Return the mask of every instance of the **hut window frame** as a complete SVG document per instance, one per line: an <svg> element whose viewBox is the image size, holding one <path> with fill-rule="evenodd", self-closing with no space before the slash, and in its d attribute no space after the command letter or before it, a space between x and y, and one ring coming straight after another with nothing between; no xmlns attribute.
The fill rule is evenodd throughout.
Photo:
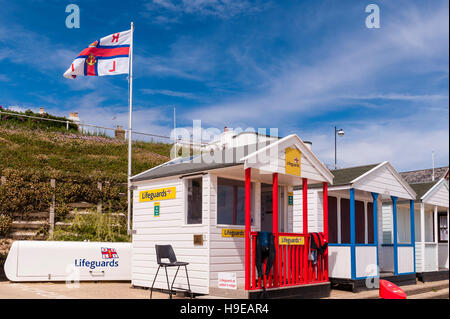
<svg viewBox="0 0 450 319"><path fill-rule="evenodd" d="M203 176L192 176L194 177L184 178L185 196L185 225L199 225L203 224ZM200 196L196 198L190 199L190 196L193 196L193 194L189 194L190 192L190 187L193 187L192 184L195 180L200 182L199 190ZM192 217L193 213L190 209L192 208L193 204L198 204L197 211L196 211L199 216ZM199 204L194 202L195 199L199 200Z"/></svg>
<svg viewBox="0 0 450 319"><path fill-rule="evenodd" d="M449 234L448 233L448 226L447 213L439 212L438 213L438 242L441 243L448 243ZM443 230L447 232L447 239L442 239L441 235L441 231L443 231ZM446 224L442 223L441 223L441 218L442 216Z"/></svg>
<svg viewBox="0 0 450 319"><path fill-rule="evenodd" d="M243 214L244 218L244 222L243 224L223 223L219 223L219 215L220 193L219 189L221 180L229 183L242 184L237 186L240 188L244 186L244 193L245 191L245 185L241 185L246 181L225 177L220 177L220 175L217 179L217 196L216 219L216 225L219 227L226 227L230 226L237 227L245 227L245 194L244 197L244 210ZM254 210L256 202L255 203L256 194L255 183L251 181L251 225L255 227L255 219Z"/></svg>

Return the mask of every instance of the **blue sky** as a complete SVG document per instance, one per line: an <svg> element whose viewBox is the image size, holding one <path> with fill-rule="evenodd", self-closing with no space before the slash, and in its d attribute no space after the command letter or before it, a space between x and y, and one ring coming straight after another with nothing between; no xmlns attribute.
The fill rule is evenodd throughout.
<svg viewBox="0 0 450 319"><path fill-rule="evenodd" d="M338 161L341 166L361 165L389 160L399 171L431 167L431 151L435 152L436 165L449 165L449 34L448 1L364 1L360 0L336 1L159 0L113 1L10 1L0 0L0 106L36 110L41 107L54 114L64 115L77 110L83 122L111 127L116 124L127 126L127 84L125 76L65 79L62 75L77 54L99 37L128 29L131 21L135 22L134 128L139 131L168 135L172 127L173 107L177 108L177 126L192 127L192 120L202 120L202 127L278 128L280 136L296 133L303 139L313 141L313 150L323 162L330 164L334 161L334 124L345 130L345 136L338 140ZM365 7L371 3L379 5L381 12L381 29L367 29ZM71 3L79 5L81 12L81 28L67 29L65 7Z"/></svg>

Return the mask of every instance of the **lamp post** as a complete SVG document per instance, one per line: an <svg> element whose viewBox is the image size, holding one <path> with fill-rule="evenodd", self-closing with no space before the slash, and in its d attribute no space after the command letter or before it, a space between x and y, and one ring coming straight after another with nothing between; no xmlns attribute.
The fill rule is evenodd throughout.
<svg viewBox="0 0 450 319"><path fill-rule="evenodd" d="M342 136L344 135L344 133L343 129L339 129L339 131L335 125L334 129L335 137L335 162L334 166L336 170L337 168L337 135Z"/></svg>

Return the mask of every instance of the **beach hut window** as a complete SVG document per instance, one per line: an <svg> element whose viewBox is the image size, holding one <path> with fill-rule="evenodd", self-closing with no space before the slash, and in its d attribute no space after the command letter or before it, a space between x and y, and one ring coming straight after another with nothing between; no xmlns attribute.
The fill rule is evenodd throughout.
<svg viewBox="0 0 450 319"><path fill-rule="evenodd" d="M202 177L198 178L186 179L187 187L187 224L202 224Z"/></svg>
<svg viewBox="0 0 450 319"><path fill-rule="evenodd" d="M367 212L368 236L368 242L369 244L373 244L374 242L374 232L373 213L373 202L368 202L367 205Z"/></svg>
<svg viewBox="0 0 450 319"><path fill-rule="evenodd" d="M337 208L337 199L336 197L328 196L328 214L329 234L328 232L329 238L329 242L332 243L338 243L338 229Z"/></svg>
<svg viewBox="0 0 450 319"><path fill-rule="evenodd" d="M341 243L346 243L346 244L350 243L351 239L350 232L350 200L345 198L341 198Z"/></svg>
<svg viewBox="0 0 450 319"><path fill-rule="evenodd" d="M398 242L401 243L411 243L411 230L410 211L409 207L407 207L399 206L397 212L397 224Z"/></svg>
<svg viewBox="0 0 450 319"><path fill-rule="evenodd" d="M439 237L439 242L448 242L448 231L447 218L447 214L445 213L439 213L438 218Z"/></svg>
<svg viewBox="0 0 450 319"><path fill-rule="evenodd" d="M355 201L355 242L360 244L364 244L365 242L365 213L364 202L360 201Z"/></svg>
<svg viewBox="0 0 450 319"><path fill-rule="evenodd" d="M242 181L222 178L218 178L218 187L217 210L217 224L228 225L245 225L245 183ZM254 188L252 182L252 198L254 198ZM254 206L252 205L252 211ZM252 225L253 223L253 217L252 219Z"/></svg>

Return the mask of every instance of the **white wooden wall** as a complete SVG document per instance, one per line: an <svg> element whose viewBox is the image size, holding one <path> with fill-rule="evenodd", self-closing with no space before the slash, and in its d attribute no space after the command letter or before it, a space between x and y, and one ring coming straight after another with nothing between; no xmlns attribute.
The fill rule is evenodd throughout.
<svg viewBox="0 0 450 319"><path fill-rule="evenodd" d="M285 175L285 149L281 148L277 153L276 157L268 152L267 153L267 159L268 159L265 163L255 164L249 164L253 167L265 171L277 172ZM317 181L321 181L325 179L319 174L319 172L306 157L305 158L302 152L301 157L301 177L311 179ZM289 148L295 148L295 145L290 145Z"/></svg>
<svg viewBox="0 0 450 319"><path fill-rule="evenodd" d="M308 189L308 201L307 205L308 209L308 232L318 232L323 231L323 202L319 198L319 191L316 189ZM294 193L293 218L293 233L303 233L303 190L295 190Z"/></svg>
<svg viewBox="0 0 450 319"><path fill-rule="evenodd" d="M394 247L392 246L382 246L381 252L380 265L380 269L381 271L394 272Z"/></svg>
<svg viewBox="0 0 450 319"><path fill-rule="evenodd" d="M398 261L398 270L399 274L406 273L414 272L414 251L413 247L398 247L398 253L397 257Z"/></svg>
<svg viewBox="0 0 450 319"><path fill-rule="evenodd" d="M435 205L447 208L449 207L449 191L446 185L445 184L441 184L441 186L434 192L428 197L425 199L425 203L433 205Z"/></svg>
<svg viewBox="0 0 450 319"><path fill-rule="evenodd" d="M236 273L238 288L243 289L245 285L245 242L244 238L230 237L231 238L222 237L222 229L245 229L244 225L240 226L232 225L217 225L217 180L218 176L211 174L211 181L210 222L210 232L211 236L210 249L210 273L209 284L211 288L218 288L218 272L227 272ZM254 226L252 226L252 231L260 231L261 182L254 182L255 191L254 192L254 199L252 202L252 209L254 213Z"/></svg>
<svg viewBox="0 0 450 319"><path fill-rule="evenodd" d="M199 225L185 225L185 213L186 207L184 181L176 177L172 178L158 181L140 182L138 188L133 193L133 228L136 232L132 238L133 249L132 258L132 282L133 286L150 287L158 266L156 261L155 244L168 244L172 245L178 260L189 262L188 269L192 292L207 294L209 283L209 230L208 226L209 216L208 202L203 201L203 223ZM154 202L139 202L139 191L176 186L176 198L171 200L160 200L160 217L153 217ZM161 288L167 288L167 284L164 271L160 270L154 287ZM180 269L175 286L187 288L184 269ZM204 199L209 193L210 184L208 175L203 175L203 193ZM193 234L201 234L205 237L203 246L194 246L193 239ZM169 282L173 277L175 269L169 269Z"/></svg>
<svg viewBox="0 0 450 319"><path fill-rule="evenodd" d="M334 278L347 279L351 279L351 248L348 246L329 246L329 277Z"/></svg>
<svg viewBox="0 0 450 319"><path fill-rule="evenodd" d="M438 254L439 264L439 268L444 268L449 269L449 250L448 243L439 243L438 246Z"/></svg>
<svg viewBox="0 0 450 319"><path fill-rule="evenodd" d="M416 272L422 272L423 270L423 261L424 263L423 256L423 246L421 242L417 242L416 240L415 246L416 268Z"/></svg>
<svg viewBox="0 0 450 319"><path fill-rule="evenodd" d="M389 196L395 196L399 198L408 199L412 199L410 195L402 184L396 179L395 175L391 172L387 166L383 166L385 167L380 168L361 180L355 183L354 186L357 189L369 192L374 192L380 194L389 194Z"/></svg>
<svg viewBox="0 0 450 319"><path fill-rule="evenodd" d="M355 249L355 253L356 259L355 257L356 267L356 276L359 277L373 276L376 275L377 259L377 248L373 246L366 247L362 246L356 246Z"/></svg>

